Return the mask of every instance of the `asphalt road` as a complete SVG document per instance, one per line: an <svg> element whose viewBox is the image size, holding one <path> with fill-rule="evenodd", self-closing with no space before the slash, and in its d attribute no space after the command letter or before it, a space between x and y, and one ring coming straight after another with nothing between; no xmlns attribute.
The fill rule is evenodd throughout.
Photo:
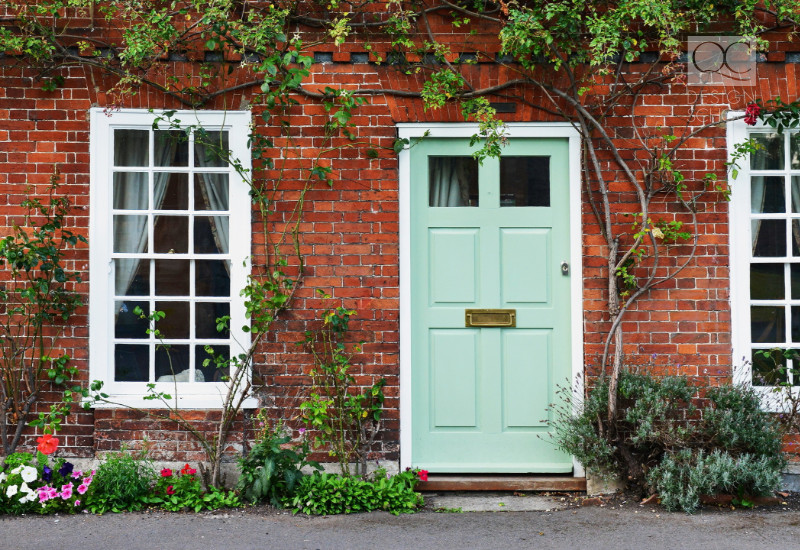
<svg viewBox="0 0 800 550"><path fill-rule="evenodd" d="M800 548L800 512L780 510L704 510L697 514L668 513L634 504L618 508L585 507L552 511L439 513L428 511L396 517L383 512L329 517L294 516L266 508L199 514L143 513L64 516L0 517L0 549L19 550L66 549L89 550L146 549L191 550L214 549L230 550L249 549L474 549L494 548L579 549L721 549Z"/></svg>

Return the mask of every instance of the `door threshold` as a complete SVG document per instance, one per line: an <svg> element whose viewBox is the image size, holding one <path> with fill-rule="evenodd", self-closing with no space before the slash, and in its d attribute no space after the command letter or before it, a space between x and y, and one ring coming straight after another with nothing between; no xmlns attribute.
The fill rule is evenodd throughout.
<svg viewBox="0 0 800 550"><path fill-rule="evenodd" d="M429 473L427 481L421 481L417 483L416 490L421 491L564 491L568 492L577 491L586 492L586 478L567 475L508 474L451 474Z"/></svg>

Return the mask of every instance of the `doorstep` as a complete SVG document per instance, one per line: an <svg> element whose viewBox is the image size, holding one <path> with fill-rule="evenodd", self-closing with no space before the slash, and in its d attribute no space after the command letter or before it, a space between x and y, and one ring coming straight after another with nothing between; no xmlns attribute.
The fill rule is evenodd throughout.
<svg viewBox="0 0 800 550"><path fill-rule="evenodd" d="M586 491L586 477L581 477L550 475L491 474L445 474L429 473L427 481L417 482L416 491L557 491L562 492Z"/></svg>

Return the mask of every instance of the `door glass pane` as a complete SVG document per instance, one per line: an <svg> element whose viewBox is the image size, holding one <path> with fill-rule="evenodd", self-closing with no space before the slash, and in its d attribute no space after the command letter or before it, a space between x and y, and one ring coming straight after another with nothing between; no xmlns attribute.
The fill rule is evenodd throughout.
<svg viewBox="0 0 800 550"><path fill-rule="evenodd" d="M195 143L194 147L195 159L195 166L200 167L228 167L227 159L229 154L229 140L227 131L198 131L195 135Z"/></svg>
<svg viewBox="0 0 800 550"><path fill-rule="evenodd" d="M156 323L156 327L160 332L163 339L188 339L190 334L189 321L189 302L167 301L162 301L155 304L156 311L164 312L165 316Z"/></svg>
<svg viewBox="0 0 800 550"><path fill-rule="evenodd" d="M144 210L148 209L148 199L149 195L148 186L148 174L136 172L116 172L113 176L113 209L138 210Z"/></svg>
<svg viewBox="0 0 800 550"><path fill-rule="evenodd" d="M751 134L752 139L761 147L751 155L751 169L758 170L780 170L784 169L784 140L782 135L776 133Z"/></svg>
<svg viewBox="0 0 800 550"><path fill-rule="evenodd" d="M146 331L149 327L149 323L146 317L149 315L149 303L145 301L129 301L115 301L115 338L124 338L145 339L150 338ZM142 315L138 315L134 312L137 306L142 310Z"/></svg>
<svg viewBox="0 0 800 550"><path fill-rule="evenodd" d="M211 296L226 297L230 296L230 266L228 261L224 260L197 260L195 263L195 296Z"/></svg>
<svg viewBox="0 0 800 550"><path fill-rule="evenodd" d="M751 212L756 213L786 213L785 201L784 180L784 176L753 176L751 179Z"/></svg>
<svg viewBox="0 0 800 550"><path fill-rule="evenodd" d="M133 258L131 259L114 259L115 279L115 294L119 296L147 296L150 292L150 261L146 259Z"/></svg>
<svg viewBox="0 0 800 550"><path fill-rule="evenodd" d="M139 216L115 215L113 221L113 252L118 253L144 253L148 252L147 216Z"/></svg>
<svg viewBox="0 0 800 550"><path fill-rule="evenodd" d="M478 161L471 157L448 157L430 156L429 161L429 207L477 207L479 203L478 170Z"/></svg>
<svg viewBox="0 0 800 550"><path fill-rule="evenodd" d="M190 260L155 260L155 294L161 296L189 296L190 292Z"/></svg>
<svg viewBox="0 0 800 550"><path fill-rule="evenodd" d="M752 357L752 381L754 386L773 386L787 381L786 360L782 353L772 352L770 356L764 356L761 350L753 350Z"/></svg>
<svg viewBox="0 0 800 550"><path fill-rule="evenodd" d="M160 215L155 217L155 228L154 232L155 248L156 253L188 253L188 217L182 216L164 216Z"/></svg>
<svg viewBox="0 0 800 550"><path fill-rule="evenodd" d="M786 220L762 220L754 219L751 224L752 236L752 253L754 257L776 257L785 256L787 252L786 247Z"/></svg>
<svg viewBox="0 0 800 550"><path fill-rule="evenodd" d="M161 167L169 166L182 167L188 166L188 138L185 132L180 130L170 130L166 131L154 131L155 146L154 149L155 160L154 165Z"/></svg>
<svg viewBox="0 0 800 550"><path fill-rule="evenodd" d="M156 382L190 382L189 363L189 354L190 346L186 345L171 345L169 346L157 346L155 353L155 372Z"/></svg>
<svg viewBox="0 0 800 550"><path fill-rule="evenodd" d="M209 354L204 346L196 346L195 355L196 382L220 382L230 375L230 367L225 363L230 357L230 353L229 346L223 345L214 345L210 347L214 354Z"/></svg>
<svg viewBox="0 0 800 550"><path fill-rule="evenodd" d="M780 306L751 306L751 341L754 343L772 343L783 342L785 338L785 324L784 307Z"/></svg>
<svg viewBox="0 0 800 550"><path fill-rule="evenodd" d="M227 211L229 207L228 178L228 174L219 174L205 173L205 174L195 174L195 187L194 194L195 210L208 210Z"/></svg>
<svg viewBox="0 0 800 550"><path fill-rule="evenodd" d="M750 295L752 300L758 300L783 299L785 294L784 289L784 264L754 264L750 265Z"/></svg>
<svg viewBox="0 0 800 550"><path fill-rule="evenodd" d="M216 319L230 315L230 303L196 303L196 338L214 339L229 338L229 330L217 331Z"/></svg>
<svg viewBox="0 0 800 550"><path fill-rule="evenodd" d="M114 162L115 166L149 166L149 130L116 129L114 132Z"/></svg>
<svg viewBox="0 0 800 550"><path fill-rule="evenodd" d="M229 227L228 216L196 216L194 219L194 252L200 254L207 254L228 253Z"/></svg>
<svg viewBox="0 0 800 550"><path fill-rule="evenodd" d="M114 369L115 371L114 380L121 382L149 382L149 345L116 344L114 348Z"/></svg>
<svg viewBox="0 0 800 550"><path fill-rule="evenodd" d="M188 174L184 173L156 173L154 177L154 190L155 202L154 209L161 210L187 210L189 206L189 197Z"/></svg>
<svg viewBox="0 0 800 550"><path fill-rule="evenodd" d="M550 207L550 178L549 157L523 156L500 157L500 206L527 206Z"/></svg>

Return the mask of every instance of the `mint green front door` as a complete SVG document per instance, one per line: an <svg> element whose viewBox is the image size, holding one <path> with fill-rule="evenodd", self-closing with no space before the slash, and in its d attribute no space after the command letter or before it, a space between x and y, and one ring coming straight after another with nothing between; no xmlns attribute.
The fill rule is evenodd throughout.
<svg viewBox="0 0 800 550"><path fill-rule="evenodd" d="M568 139L512 139L499 159L486 159L482 166L472 159L468 139L428 139L411 148L411 233L412 465L435 472L572 472L572 457L557 450L550 440L549 406L555 399L556 385L568 385L571 373L570 314L569 213ZM470 324L467 309L501 310L487 316L473 315Z"/></svg>

